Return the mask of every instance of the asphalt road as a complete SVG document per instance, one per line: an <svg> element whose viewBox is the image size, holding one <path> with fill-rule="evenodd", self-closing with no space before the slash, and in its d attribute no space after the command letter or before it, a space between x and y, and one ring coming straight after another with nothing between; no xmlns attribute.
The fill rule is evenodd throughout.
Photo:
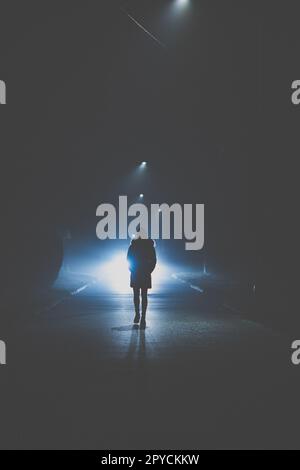
<svg viewBox="0 0 300 470"><path fill-rule="evenodd" d="M7 343L7 365L0 369L1 393L1 415L0 448L153 449L265 448L298 448L297 426L299 419L298 395L299 389L298 370L290 364L290 339L259 324L230 313L224 309L220 300L195 290L175 279L168 278L158 292L151 293L149 300L148 323L145 331L132 327L133 312L131 295L111 292L99 283L93 284L49 309L33 316L10 332Z"/></svg>

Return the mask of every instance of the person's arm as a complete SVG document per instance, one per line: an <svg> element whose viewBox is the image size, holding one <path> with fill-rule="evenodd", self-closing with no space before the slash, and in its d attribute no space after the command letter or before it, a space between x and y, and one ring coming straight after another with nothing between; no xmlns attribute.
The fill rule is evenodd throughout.
<svg viewBox="0 0 300 470"><path fill-rule="evenodd" d="M151 251L150 262L151 272L153 272L156 266L157 261L156 252L154 245L154 243L152 240Z"/></svg>
<svg viewBox="0 0 300 470"><path fill-rule="evenodd" d="M130 245L127 253L127 261L128 263L129 269L132 273L133 269L133 252L132 245Z"/></svg>

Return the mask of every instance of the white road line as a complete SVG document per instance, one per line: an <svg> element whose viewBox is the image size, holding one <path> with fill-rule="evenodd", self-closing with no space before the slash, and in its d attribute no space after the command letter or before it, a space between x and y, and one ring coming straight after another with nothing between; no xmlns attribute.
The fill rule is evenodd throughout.
<svg viewBox="0 0 300 470"><path fill-rule="evenodd" d="M204 290L197 286L192 284L189 284L189 287L201 293L204 293Z"/></svg>
<svg viewBox="0 0 300 470"><path fill-rule="evenodd" d="M204 293L204 290L198 286L191 284L184 280L180 278L174 273L172 274L172 278L173 278L180 282L188 285L191 289L195 290L200 293Z"/></svg>
<svg viewBox="0 0 300 470"><path fill-rule="evenodd" d="M37 313L37 315L42 315L40 314L46 313L54 309L59 305L69 298L69 297L74 296L85 290L85 289L89 287L90 284L85 284L85 285L71 292L62 298L50 305L44 308Z"/></svg>

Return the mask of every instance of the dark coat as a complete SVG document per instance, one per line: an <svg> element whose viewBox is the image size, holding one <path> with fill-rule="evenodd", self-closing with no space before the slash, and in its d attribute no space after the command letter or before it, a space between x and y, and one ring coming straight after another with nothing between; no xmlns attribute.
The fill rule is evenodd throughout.
<svg viewBox="0 0 300 470"><path fill-rule="evenodd" d="M156 265L156 254L153 240L147 239L138 238L133 240L128 250L127 259L129 264L129 268L131 272L130 286L134 288L152 288L152 284L151 275Z"/></svg>

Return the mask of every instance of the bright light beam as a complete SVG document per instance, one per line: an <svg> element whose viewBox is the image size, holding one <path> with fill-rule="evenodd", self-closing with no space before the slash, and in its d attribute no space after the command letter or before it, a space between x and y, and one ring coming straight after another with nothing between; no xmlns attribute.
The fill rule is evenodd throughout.
<svg viewBox="0 0 300 470"><path fill-rule="evenodd" d="M125 251L121 251L114 254L110 260L99 267L96 275L99 282L106 285L111 291L121 294L128 294L132 292L130 285L130 273ZM166 266L159 261L152 275L153 292L157 292L161 283L171 276Z"/></svg>
<svg viewBox="0 0 300 470"><path fill-rule="evenodd" d="M111 260L101 266L98 271L97 276L99 281L104 283L113 291L122 294L130 293L130 274L125 252L119 252L114 255Z"/></svg>

